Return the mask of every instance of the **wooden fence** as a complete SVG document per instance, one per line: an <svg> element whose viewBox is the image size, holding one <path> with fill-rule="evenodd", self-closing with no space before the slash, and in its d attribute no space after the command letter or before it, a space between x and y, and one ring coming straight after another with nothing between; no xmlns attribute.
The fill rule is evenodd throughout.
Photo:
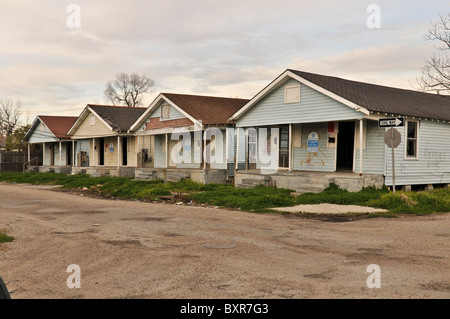
<svg viewBox="0 0 450 319"><path fill-rule="evenodd" d="M23 167L24 163L28 161L28 153L26 152L2 151L0 151L0 172L23 172ZM40 157L40 165L42 165L42 153L31 153L31 158Z"/></svg>

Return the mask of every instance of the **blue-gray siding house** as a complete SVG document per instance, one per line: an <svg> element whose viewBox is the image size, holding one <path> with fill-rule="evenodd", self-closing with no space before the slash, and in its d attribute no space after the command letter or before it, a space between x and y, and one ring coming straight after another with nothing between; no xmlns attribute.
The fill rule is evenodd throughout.
<svg viewBox="0 0 450 319"><path fill-rule="evenodd" d="M383 118L400 117L404 118L404 126L398 127L401 137L401 143L395 150L395 185L402 186L444 184L450 183L450 97L359 82L293 70L286 70L259 93L229 119L235 122L237 139L236 148L236 185L242 187L264 184L290 188L299 191L319 191L333 182L349 190L357 190L365 186L393 185L391 150L385 143L385 135L387 128L379 127L378 121Z"/></svg>
<svg viewBox="0 0 450 319"><path fill-rule="evenodd" d="M32 160L30 156L30 145L41 145L42 149L42 157L44 157L38 161L43 165L39 167L39 171L44 172L53 171L65 173L70 173L73 162L73 143L67 133L69 129L77 119L77 117L63 116L43 116L41 115L36 117L26 134L24 140L28 145L28 163Z"/></svg>

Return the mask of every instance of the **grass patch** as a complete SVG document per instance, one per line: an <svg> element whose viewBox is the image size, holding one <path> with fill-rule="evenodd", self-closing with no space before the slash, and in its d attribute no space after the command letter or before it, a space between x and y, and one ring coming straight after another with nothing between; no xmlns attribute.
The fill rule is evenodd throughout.
<svg viewBox="0 0 450 319"><path fill-rule="evenodd" d="M319 193L308 193L302 194L296 198L295 202L297 205L302 204L312 204L327 203L343 205L353 205L372 206L367 203L375 200L379 200L382 196L389 193L388 187L376 188L372 186L363 188L360 192L350 192L346 190L342 189L336 184L332 184L323 191Z"/></svg>
<svg viewBox="0 0 450 319"><path fill-rule="evenodd" d="M0 173L0 181L41 185L60 185L64 189L74 189L93 192L103 196L126 199L149 200L157 200L162 196L172 196L174 201L192 202L198 204L206 204L226 208L239 209L244 211L259 212L274 212L270 208L292 206L302 204L312 204L327 203L345 205L359 205L385 209L389 212L370 215L390 217L399 214L409 214L422 215L450 211L450 189L436 189L432 191L391 193L386 187L379 188L367 187L358 192L350 192L332 184L321 193L307 193L294 197L291 190L264 186L259 186L249 189L240 189L228 184L210 184L204 185L185 180L179 182L147 181L141 181L123 177L91 177L87 175L70 175L51 173Z"/></svg>
<svg viewBox="0 0 450 319"><path fill-rule="evenodd" d="M196 194L192 197L196 202L209 204L222 207L239 208L242 210L249 211L260 210L268 208L288 206L294 206L294 197L290 195L291 191L292 190L272 188L274 187L259 186L249 189L238 189L231 185L219 185L215 186L209 186L207 191L203 191Z"/></svg>
<svg viewBox="0 0 450 319"><path fill-rule="evenodd" d="M11 242L14 240L14 237L6 235L1 229L0 232L0 243Z"/></svg>

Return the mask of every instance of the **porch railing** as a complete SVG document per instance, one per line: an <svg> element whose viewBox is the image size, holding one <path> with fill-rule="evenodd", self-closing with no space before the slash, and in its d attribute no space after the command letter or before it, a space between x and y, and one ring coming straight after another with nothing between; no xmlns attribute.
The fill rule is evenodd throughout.
<svg viewBox="0 0 450 319"><path fill-rule="evenodd" d="M39 165L39 157L35 157L29 161L25 162L23 165L23 172L30 171L37 169Z"/></svg>

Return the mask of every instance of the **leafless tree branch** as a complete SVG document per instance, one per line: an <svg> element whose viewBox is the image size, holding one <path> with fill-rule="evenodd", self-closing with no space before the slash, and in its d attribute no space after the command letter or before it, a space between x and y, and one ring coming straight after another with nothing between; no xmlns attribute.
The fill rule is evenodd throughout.
<svg viewBox="0 0 450 319"><path fill-rule="evenodd" d="M0 134L7 136L13 134L14 130L19 126L22 107L22 104L20 100L15 101L10 98L0 99Z"/></svg>
<svg viewBox="0 0 450 319"><path fill-rule="evenodd" d="M435 22L431 22L431 27L425 36L425 40L438 41L437 52L432 56L425 59L421 77L417 81L420 90L425 91L433 91L439 93L450 93L450 60L449 56L450 46L450 13L446 14L439 14L439 19Z"/></svg>
<svg viewBox="0 0 450 319"><path fill-rule="evenodd" d="M142 101L142 94L150 91L155 84L155 82L149 77L147 75L134 73L128 74L122 72L122 73L117 74L115 79L111 81L106 84L106 88L104 94L107 100L115 105L124 105L132 107L136 107L141 105Z"/></svg>

